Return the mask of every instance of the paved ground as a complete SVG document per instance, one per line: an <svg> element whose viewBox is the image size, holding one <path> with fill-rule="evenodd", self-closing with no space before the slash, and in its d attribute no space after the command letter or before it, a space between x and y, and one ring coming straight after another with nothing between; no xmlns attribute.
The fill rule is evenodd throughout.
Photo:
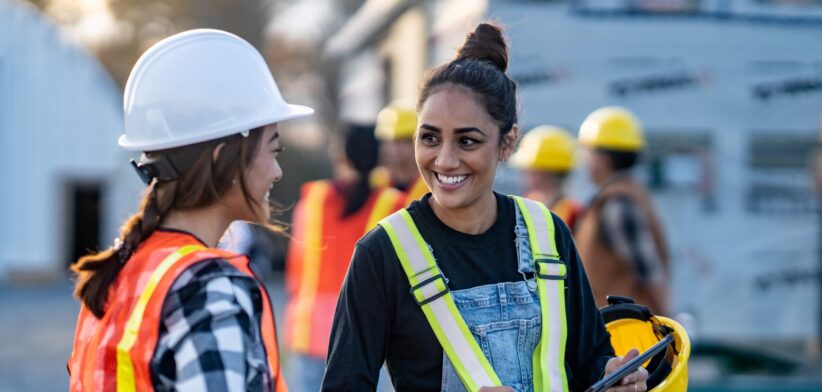
<svg viewBox="0 0 822 392"><path fill-rule="evenodd" d="M0 392L35 391L64 391L68 389L68 378L66 364L71 348L79 304L72 296L72 284L68 280L47 285L23 286L0 283L0 339L4 342L0 346ZM273 300L275 311L278 316L282 315L283 303L282 281L281 276L275 276L268 288Z"/></svg>
<svg viewBox="0 0 822 392"><path fill-rule="evenodd" d="M0 391L63 391L68 389L68 376L65 363L71 350L75 321L79 305L71 296L71 284L67 281L50 285L25 286L12 286L0 283L0 337L3 343L0 352Z"/></svg>

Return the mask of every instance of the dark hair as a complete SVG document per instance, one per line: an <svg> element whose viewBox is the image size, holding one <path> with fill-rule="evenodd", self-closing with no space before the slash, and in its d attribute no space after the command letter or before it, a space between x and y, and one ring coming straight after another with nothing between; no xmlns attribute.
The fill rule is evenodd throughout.
<svg viewBox="0 0 822 392"><path fill-rule="evenodd" d="M122 227L120 236L114 245L103 251L80 258L71 268L78 278L74 293L95 316L102 317L105 311L109 289L125 264L144 240L154 232L171 209L197 208L212 204L222 197L230 188L234 179L238 179L246 203L253 212L259 203L249 194L244 176L245 170L252 162L258 151L262 128L256 128L246 137L235 135L221 139L173 149L146 153L147 157L166 156L194 156L193 162L186 162L190 167L184 170L177 179L159 182L154 178L145 190L138 212L131 216ZM225 143L216 161L212 159L213 150L221 143Z"/></svg>
<svg viewBox="0 0 822 392"><path fill-rule="evenodd" d="M434 69L425 77L421 90L417 107L419 111L425 101L442 86L451 84L465 87L474 93L479 103L498 124L502 136L506 135L517 121L516 83L505 73L508 66L508 51L501 27L490 23L480 23L473 32L467 34L465 42L453 60ZM504 138L500 137L500 145Z"/></svg>
<svg viewBox="0 0 822 392"><path fill-rule="evenodd" d="M626 170L632 168L636 163L638 159L639 155L637 152L613 150L603 149L599 150L606 155L611 164L612 170L617 171Z"/></svg>
<svg viewBox="0 0 822 392"><path fill-rule="evenodd" d="M362 208L371 194L372 190L370 184L370 173L377 166L379 146L374 134L375 125L347 124L342 128L341 133L345 156L359 175L357 181L345 190L346 203L342 213L342 217L350 216Z"/></svg>

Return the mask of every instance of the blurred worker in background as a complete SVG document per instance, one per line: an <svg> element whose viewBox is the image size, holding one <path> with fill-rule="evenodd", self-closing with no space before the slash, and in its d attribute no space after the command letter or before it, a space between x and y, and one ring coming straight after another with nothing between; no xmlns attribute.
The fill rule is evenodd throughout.
<svg viewBox="0 0 822 392"><path fill-rule="evenodd" d="M335 179L309 182L303 185L300 198L293 215L293 235L289 245L286 266L286 347L290 350L288 378L295 391L319 391L325 365L331 327L339 292L357 240L376 225L378 221L396 210L404 194L390 187L372 188L369 182L369 175L376 166L378 158L378 143L374 136L374 126L347 125L330 147Z"/></svg>
<svg viewBox="0 0 822 392"><path fill-rule="evenodd" d="M565 194L564 185L566 178L574 166L574 159L575 145L573 138L563 129L555 126L544 125L533 129L526 134L521 141L517 152L512 156L510 161L511 165L522 170L524 184L526 188L525 197L541 202L560 217L573 231L583 208L581 204Z"/></svg>
<svg viewBox="0 0 822 392"><path fill-rule="evenodd" d="M273 312L264 286L254 275L245 256L214 248L230 223L240 220L266 224L270 216L269 191L283 174L277 160L280 149L277 122L312 114L313 109L285 103L262 56L247 42L234 35L217 30L203 29L180 33L156 43L139 58L129 77L124 96L125 132L118 144L126 150L144 152L134 167L147 186L138 211L123 226L120 238L107 250L81 258L73 268L78 278L75 293L82 303L75 334L74 347L68 364L71 391L232 390L287 391L280 370Z"/></svg>
<svg viewBox="0 0 822 392"><path fill-rule="evenodd" d="M605 107L592 112L582 124L579 133L579 143L589 151L588 167L590 178L599 188L588 209L577 227L575 238L593 289L597 303L601 307L607 305L606 295L616 295L632 297L638 303L649 307L655 315L664 315L668 313L668 251L661 225L654 208L652 199L647 189L633 178L630 172L646 144L641 125L635 116L626 109L617 107Z"/></svg>
<svg viewBox="0 0 822 392"><path fill-rule="evenodd" d="M417 114L412 104L396 101L382 110L378 114L375 134L380 143L380 159L382 167L376 170L372 178L373 182L378 184L389 185L405 193L406 196L399 207L405 207L411 202L420 198L429 191L425 183L421 178L416 163L414 155L414 136L417 126Z"/></svg>

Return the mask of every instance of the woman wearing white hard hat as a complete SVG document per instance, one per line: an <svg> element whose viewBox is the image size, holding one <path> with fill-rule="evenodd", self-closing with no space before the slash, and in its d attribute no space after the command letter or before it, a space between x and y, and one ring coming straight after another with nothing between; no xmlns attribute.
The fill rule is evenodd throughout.
<svg viewBox="0 0 822 392"><path fill-rule="evenodd" d="M283 174L277 162L279 146L277 122L310 115L313 109L285 103L260 53L238 36L216 30L192 30L161 40L142 55L129 76L124 95L125 133L118 142L124 149L145 152L134 166L147 186L138 212L125 222L119 239L107 250L81 258L73 268L78 277L75 293L82 303L69 365L71 391L202 390L287 390L280 373L273 314L265 289L252 273L246 256L214 248L231 221L242 220L265 224L269 218L268 191Z"/></svg>

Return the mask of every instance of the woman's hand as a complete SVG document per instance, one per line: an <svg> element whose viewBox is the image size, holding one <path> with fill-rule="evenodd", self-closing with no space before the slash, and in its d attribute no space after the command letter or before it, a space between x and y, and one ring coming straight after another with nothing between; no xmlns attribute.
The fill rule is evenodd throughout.
<svg viewBox="0 0 822 392"><path fill-rule="evenodd" d="M481 387L478 392L515 392L513 388L506 386L500 386L496 387Z"/></svg>
<svg viewBox="0 0 822 392"><path fill-rule="evenodd" d="M619 383L606 390L606 392L643 392L647 390L646 381L648 377L648 371L643 367L640 368L624 377ZM635 357L639 355L639 351L636 349L631 349L625 356L612 358L607 362L605 370L605 376L615 371L620 367Z"/></svg>

